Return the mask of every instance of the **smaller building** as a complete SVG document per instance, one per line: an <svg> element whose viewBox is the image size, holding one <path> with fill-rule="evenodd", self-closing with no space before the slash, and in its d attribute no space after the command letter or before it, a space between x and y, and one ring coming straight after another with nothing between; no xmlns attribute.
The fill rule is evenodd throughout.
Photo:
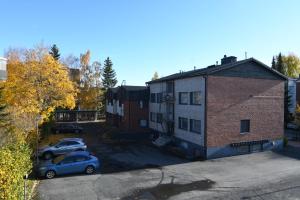
<svg viewBox="0 0 300 200"><path fill-rule="evenodd" d="M296 96L297 96L296 91L297 79L289 78L288 81L288 93L289 99L288 110L290 114L294 114L296 110L297 105Z"/></svg>
<svg viewBox="0 0 300 200"><path fill-rule="evenodd" d="M149 89L145 86L119 86L119 87L108 89L106 97L106 119L107 123L111 125L119 128L122 130L130 132L148 132L148 109Z"/></svg>
<svg viewBox="0 0 300 200"><path fill-rule="evenodd" d="M2 81L6 80L7 76L7 69L6 67L7 63L7 59L5 58L0 57L0 81Z"/></svg>

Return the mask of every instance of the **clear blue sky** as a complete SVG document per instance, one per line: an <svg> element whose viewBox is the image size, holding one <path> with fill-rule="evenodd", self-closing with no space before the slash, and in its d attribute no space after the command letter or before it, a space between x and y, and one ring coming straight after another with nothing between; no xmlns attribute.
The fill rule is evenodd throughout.
<svg viewBox="0 0 300 200"><path fill-rule="evenodd" d="M300 0L285 1L279 0L211 0L204 1L196 0L108 0L104 1L96 0L79 0L75 1L59 0L46 1L34 0L30 1L2 0L0 4L0 17L1 21L0 36L0 57L8 47L32 47L43 40L46 45L57 44L63 56L73 54L77 56L88 49L92 51L92 59L102 61L108 56L112 58L119 82L125 79L128 85L142 85L152 77L156 70L160 76L178 72L180 70L191 70L194 66L200 68L213 64L225 54L237 56L239 60L244 58L244 52L248 51L248 57L254 57L269 65L273 56L279 52L287 53L292 52L300 55Z"/></svg>

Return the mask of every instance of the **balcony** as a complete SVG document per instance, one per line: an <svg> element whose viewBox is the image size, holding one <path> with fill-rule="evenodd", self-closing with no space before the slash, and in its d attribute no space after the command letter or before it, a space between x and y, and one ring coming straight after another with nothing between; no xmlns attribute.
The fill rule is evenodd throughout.
<svg viewBox="0 0 300 200"><path fill-rule="evenodd" d="M163 102L170 103L174 103L175 99L173 94L166 93L168 94L164 94L163 98Z"/></svg>

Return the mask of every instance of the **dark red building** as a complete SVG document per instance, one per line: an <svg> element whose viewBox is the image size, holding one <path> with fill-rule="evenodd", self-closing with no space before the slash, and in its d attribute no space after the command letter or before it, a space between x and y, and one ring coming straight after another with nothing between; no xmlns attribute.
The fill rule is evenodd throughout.
<svg viewBox="0 0 300 200"><path fill-rule="evenodd" d="M109 125L115 126L125 131L132 132L145 132L149 131L148 126L148 109L149 93L149 89L145 86L121 86L109 89L107 93L106 100L106 120Z"/></svg>

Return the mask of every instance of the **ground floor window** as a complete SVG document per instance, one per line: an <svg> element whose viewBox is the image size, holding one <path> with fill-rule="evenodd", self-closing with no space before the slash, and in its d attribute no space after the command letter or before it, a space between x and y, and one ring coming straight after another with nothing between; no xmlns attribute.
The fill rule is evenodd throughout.
<svg viewBox="0 0 300 200"><path fill-rule="evenodd" d="M200 120L190 119L190 131L192 132L201 134L201 122Z"/></svg>
<svg viewBox="0 0 300 200"><path fill-rule="evenodd" d="M157 123L162 123L162 117L163 119L162 114L162 113L157 113Z"/></svg>
<svg viewBox="0 0 300 200"><path fill-rule="evenodd" d="M251 132L250 131L250 120L241 120L240 127L240 133L243 134Z"/></svg>
<svg viewBox="0 0 300 200"><path fill-rule="evenodd" d="M144 127L143 128L147 127L147 120L142 119L141 121L140 119L140 127Z"/></svg>
<svg viewBox="0 0 300 200"><path fill-rule="evenodd" d="M188 130L188 119L186 118L180 117L179 116L178 121L179 126L178 127L179 129Z"/></svg>
<svg viewBox="0 0 300 200"><path fill-rule="evenodd" d="M150 118L151 122L156 122L156 113L152 112L150 112Z"/></svg>

